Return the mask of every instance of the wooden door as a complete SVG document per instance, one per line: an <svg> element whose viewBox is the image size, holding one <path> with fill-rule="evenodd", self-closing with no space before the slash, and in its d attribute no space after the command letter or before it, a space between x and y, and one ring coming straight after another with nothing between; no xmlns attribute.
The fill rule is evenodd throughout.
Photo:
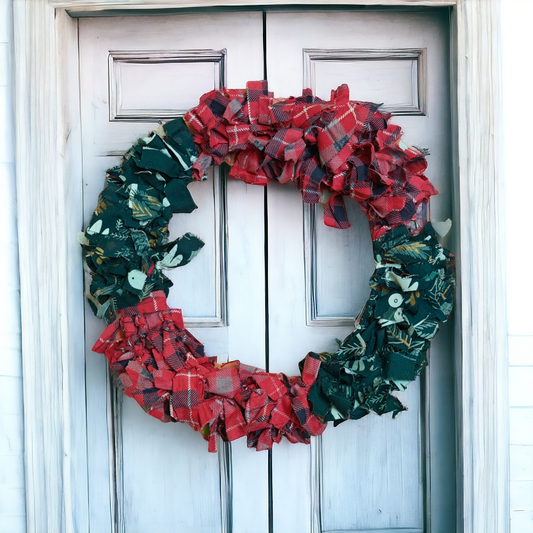
<svg viewBox="0 0 533 533"><path fill-rule="evenodd" d="M396 419L372 415L328 429L321 438L321 449L311 450L311 455L291 446L280 446L272 452L274 531L309 531L300 524L316 520L324 531L370 531L449 532L454 530L454 498L452 353L445 330L432 343L429 370L424 378L399 395L409 410ZM430 150L428 176L441 193L431 201L431 219L444 221L451 216L449 87L447 13L416 12L321 11L304 13L268 13L266 30L267 74L270 89L280 95L297 94L306 86L320 97L329 99L331 89L347 82L353 99L383 103L383 107L393 113L393 122L402 126L406 143ZM335 351L335 338L343 339L353 328L353 320L369 295L368 280L374 268L368 225L355 201L349 205L352 228L340 231L324 226L320 209L303 206L298 192L271 184L268 197L270 366L290 374L297 371L296 362L309 351ZM312 498L288 498L286 494L295 494L307 483L321 494L318 502ZM306 481L296 474L286 475L290 465L291 472L309 472Z"/></svg>
<svg viewBox="0 0 533 533"><path fill-rule="evenodd" d="M157 127L158 121L175 116L196 105L201 94L223 85L243 87L248 79L262 79L263 71L262 13L146 17L80 20L81 103L84 152L85 217L87 221L104 182L106 169L120 162L120 156L140 137ZM110 531L116 521L117 530L130 533L163 532L174 526L179 532L212 533L228 522L229 499L240 500L248 497L248 471L254 471L255 495L263 506L233 506L233 524L249 524L254 518L267 529L268 454L246 453L245 443L235 443L230 463L222 446L220 456L209 454L201 437L183 424L159 424L131 402L110 392L104 360L90 351L104 326L87 308L87 359L90 498L92 530L98 533ZM265 358L264 321L265 316L263 218L264 190L234 181L227 184L219 169L213 169L207 182L194 183L189 187L199 209L190 215L176 215L171 222L171 234L177 236L192 231L207 243L191 265L168 274L175 283L169 299L170 306L183 309L187 326L205 345L208 352L225 362L230 356L264 368ZM231 472L234 480L231 495L227 486Z"/></svg>
<svg viewBox="0 0 533 533"><path fill-rule="evenodd" d="M165 425L145 415L133 400L123 399L110 386L104 359L89 350L105 326L87 309L87 399L91 530L96 532L223 531L248 532L391 531L452 531L454 522L453 402L449 337L443 330L432 347L430 374L402 395L410 410L396 420L374 416L329 430L309 447L284 442L269 453L247 450L243 441L220 447L218 456L210 455L203 440L186 425ZM85 220L89 217L104 182L105 170L115 164L134 141L156 127L158 121L174 117L195 105L200 94L224 84L235 89L264 76L264 57L270 88L278 96L297 94L307 85L324 98L340 83L349 83L353 99L383 101L406 131L406 142L431 150L429 177L442 192L431 208L434 219L443 220L450 216L447 19L444 12L267 12L249 12L93 19L80 19L80 58ZM349 205L352 229L344 231L324 227L320 210L304 206L296 189L272 183L265 189L227 180L219 169L214 169L206 182L189 187L199 208L193 215L175 215L170 228L175 237L191 230L207 243L191 265L169 273L174 283L169 300L172 307L183 308L187 327L204 343L208 354L294 375L306 352L329 350L353 328L353 320L368 296L368 279L374 267L367 223L356 205Z"/></svg>

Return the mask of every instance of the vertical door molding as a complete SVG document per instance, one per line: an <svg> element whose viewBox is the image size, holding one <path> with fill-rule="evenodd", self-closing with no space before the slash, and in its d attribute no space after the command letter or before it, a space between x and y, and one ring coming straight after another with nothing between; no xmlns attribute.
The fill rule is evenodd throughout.
<svg viewBox="0 0 533 533"><path fill-rule="evenodd" d="M16 168L21 304L26 506L28 532L88 532L87 472L86 463L83 335L83 306L79 296L83 291L81 255L75 234L81 230L81 181L70 177L80 174L77 57L77 22L45 1L14 0Z"/></svg>
<svg viewBox="0 0 533 533"><path fill-rule="evenodd" d="M462 0L454 11L454 26L456 33L452 37L454 50L456 79L452 81L456 99L454 108L457 134L455 165L455 189L458 194L455 203L455 236L459 241L457 307L460 317L457 321L456 339L460 342L456 362L458 433L458 464L463 469L459 476L462 481L458 494L462 496L463 509L459 511L458 532L473 533L485 531L509 532L508 385L506 288L505 284L505 222L504 177L501 164L503 133L501 114L500 21L498 0Z"/></svg>
<svg viewBox="0 0 533 533"><path fill-rule="evenodd" d="M89 532L85 430L85 407L83 342L82 259L74 236L81 228L81 182L69 177L81 173L77 63L77 23L64 11L78 12L210 6L211 2L168 0L14 0L16 160L22 325L27 533L54 531L58 533ZM506 335L503 175L500 166L500 135L499 0L338 0L341 5L452 6L453 79L455 152L455 249L458 253L456 395L458 422L458 532L509 531L508 446L508 407ZM219 0L216 5L248 5L244 0ZM290 4L321 5L317 0L293 0ZM285 2L273 0L263 3L276 6Z"/></svg>

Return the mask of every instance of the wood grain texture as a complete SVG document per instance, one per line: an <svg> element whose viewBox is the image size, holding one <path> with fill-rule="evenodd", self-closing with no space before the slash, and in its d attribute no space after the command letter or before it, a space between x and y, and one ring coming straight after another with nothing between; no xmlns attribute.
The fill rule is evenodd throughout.
<svg viewBox="0 0 533 533"><path fill-rule="evenodd" d="M154 9L177 8L181 9L188 8L229 6L233 7L248 6L256 4L268 6L285 5L289 2L282 0L268 0L257 2L246 0L224 0L200 2L200 1L162 0L83 0L79 1L71 0L55 0L50 3L55 7L68 9L72 13L83 11L98 11L116 9ZM358 6L430 6L434 7L441 6L452 6L457 4L457 0L336 0L335 5ZM309 6L325 4L324 0L293 0L289 4Z"/></svg>
<svg viewBox="0 0 533 533"><path fill-rule="evenodd" d="M23 343L23 356L28 532L45 531L63 532L88 531L85 463L84 412L79 403L82 392L70 389L82 363L69 355L84 352L76 347L78 333L68 325L79 320L81 284L81 260L69 238L77 229L66 225L77 216L67 211L68 200L80 192L69 189L66 157L76 169L75 154L67 148L80 140L72 103L77 96L76 83L58 82L76 50L75 23L53 7L78 10L135 9L206 6L197 2L86 1L62 0L56 2L15 0L16 114L17 167ZM455 237L460 244L458 308L462 310L456 337L463 348L458 352L456 366L459 426L459 446L462 483L457 492L464 509L458 514L458 532L509 531L507 382L505 328L502 208L500 200L503 184L498 165L499 98L498 41L498 1L393 1L386 5L454 5L455 103L457 127ZM350 2L345 5L381 5L385 2ZM219 4L244 5L244 1Z"/></svg>
<svg viewBox="0 0 533 533"><path fill-rule="evenodd" d="M18 262L18 242L16 222L16 198L14 140L14 129L12 108L13 90L12 59L13 39L11 29L12 17L11 0L0 0L0 140L0 181L3 187L3 207L0 213L0 224L3 230L0 234L0 247L2 251L2 260L0 264L0 275L4 281L3 285L0 327L0 335L3 340L3 346L0 352L0 531L8 531L12 533L23 533L25 528L24 474L23 422L20 313Z"/></svg>
<svg viewBox="0 0 533 533"><path fill-rule="evenodd" d="M110 50L109 55L109 121L122 120L152 122L156 120L169 119L184 115L188 110L197 105L197 95L211 90L213 77L219 87L226 86L225 66L226 62L226 51L201 50L169 51L162 50L134 51L118 51ZM193 96L189 101L180 98L181 109L176 107L176 94ZM203 80L199 88L191 84L191 80L199 80ZM164 89L170 86L174 88L172 92ZM203 72L203 76L199 75L199 68ZM145 94L150 94L150 99L146 98Z"/></svg>
<svg viewBox="0 0 533 533"><path fill-rule="evenodd" d="M173 102L182 110L197 103L200 94L225 85L236 87L243 86L248 75L257 80L262 74L261 13L232 13L213 17L207 14L120 19L83 19L79 21L80 83L83 149L84 214L85 226L89 222L98 193L103 187L106 168L119 163L119 159L105 157L110 146L122 153L137 139L156 127L158 116L152 111L162 108L161 101ZM227 529L231 521L231 510L224 505L233 495L235 503L234 523L243 522L242 514L254 513L244 519L248 522L265 515L267 498L258 497L253 510L249 511L249 471L254 468L254 482L267 488L263 454L255 460L240 450L231 471L212 454L208 453L199 436L184 424L163 424L148 416L130 399L109 402L105 360L91 352L91 347L102 331L103 324L87 309L86 323L87 397L89 484L91 528L99 533L112 530L114 514L117 532L162 531L171 524L181 531L204 532L219 531L221 520ZM170 224L171 239L189 230L207 243L191 267L167 272L174 285L168 297L169 306L183 309L186 327L205 345L207 355L219 355L219 362L237 358L264 368L263 239L263 189L230 179L227 198L221 170L210 170L208 181L191 183L190 190L200 209L190 214L176 214ZM144 105L145 116L130 122L111 120L109 111L107 66L111 49L112 58L139 58L154 67L149 83L165 78L166 59L186 58L195 75L175 83L155 86L147 100L142 84L124 78L120 92L128 92ZM197 69L207 60L224 60L226 47L228 51L228 82L221 64L219 73ZM148 468L139 468L139 450L157 449L157 457ZM227 287L231 298L228 315L232 321L228 324L221 310L226 299L221 289ZM232 476L232 493L219 490L219 478ZM106 443L107 411L110 406L115 417ZM146 498L153 490L158 492L158 498ZM231 31L239 27L238 38ZM248 69L239 69L237 65L248 65ZM222 259L225 246L229 254ZM228 274L220 269L227 264ZM174 488L160 491L161 486Z"/></svg>
<svg viewBox="0 0 533 533"><path fill-rule="evenodd" d="M462 482L457 491L464 506L456 530L471 533L486 531L509 532L508 400L505 283L505 240L503 191L504 183L500 165L501 142L500 59L498 43L500 39L499 4L498 0L466 1L458 2L454 12L455 34L452 39L456 61L454 84L457 96L455 121L457 129L456 206L455 231L459 244L457 308L461 316L458 322L457 337L463 348L457 351L457 412L459 423L458 451Z"/></svg>
<svg viewBox="0 0 533 533"><path fill-rule="evenodd" d="M419 383L412 383L402 400L410 409L397 420L375 416L328 429L322 437L323 459L321 523L324 531L408 528L422 530L424 526L426 491L433 493L426 511L432 518L432 531L450 532L454 526L455 479L454 474L454 417L450 400L453 396L453 347L445 342L452 334L443 330L432 345L431 362L432 375L430 404L433 415L428 422L435 437L431 442L430 458L433 478L427 482L419 459L422 455L421 435L426 433L422 420ZM430 148L431 156L428 175L441 193L432 201L432 215L441 220L452 216L450 197L450 145L442 135L449 127L448 19L426 13L406 13L361 12L329 13L298 13L298 27L286 13L267 13L267 69L270 89L275 95L298 94L303 87L310 87L320 98L327 98L335 83L348 82L352 98L383 102L395 101L394 87L387 87L388 95L372 93L359 97L358 89L365 86L382 88L368 71L359 69L356 62L335 61L327 76L310 77L301 51L313 46L323 54L329 49L336 60L341 56L356 57L360 50L427 50L428 62L432 67L427 89L430 116L394 116L393 123L404 127L407 143ZM304 282L302 276L302 235L309 240L314 233L302 230L301 195L295 190L269 186L269 240L273 246L268 259L274 265L269 274L270 323L275 336L270 343L271 368L294 371L298 360L309 350L334 350L333 338L342 338L353 329L353 323L342 329L323 320L309 329L304 323ZM345 296L343 304L356 316L368 297L368 280L374 267L367 221L355 204L349 216L354 228L341 231L324 227L321 210L317 209L316 236L318 247L324 249L323 262L317 261L319 294L330 306L324 314L339 316L335 295ZM285 516L291 515L290 531L308 531L305 527L298 528L309 516L309 496L303 492L296 505L285 495L298 489L286 489L297 476L289 475L289 481L274 479L274 515L280 517L276 529L287 527ZM291 465L298 464L302 470L309 461L304 450L293 447L280 453L279 447L272 451L274 472L290 471ZM359 232L368 240L348 238L352 231ZM311 489L311 512L317 496ZM334 66L337 74L333 83L330 78ZM274 60L283 53L283 65ZM312 247L311 243L305 242L306 254ZM316 479L312 478L311 488L317 487ZM317 521L315 510L311 524ZM324 278L332 281L329 288Z"/></svg>
<svg viewBox="0 0 533 533"><path fill-rule="evenodd" d="M76 328L80 323L81 303L76 293L81 290L81 257L72 236L80 229L80 213L72 211L72 206L79 206L81 190L74 189L65 168L75 172L75 156L69 148L68 137L75 138L78 126L75 114L70 114L73 99L77 100L76 88L64 77L67 68L74 67L74 81L76 77L76 46L72 46L77 24L64 13L56 13L48 3L16 1L14 5L15 53L15 97L19 248L20 258L26 478L27 532L87 530L87 516L84 390L72 387L83 375L83 351L80 347L84 331Z"/></svg>

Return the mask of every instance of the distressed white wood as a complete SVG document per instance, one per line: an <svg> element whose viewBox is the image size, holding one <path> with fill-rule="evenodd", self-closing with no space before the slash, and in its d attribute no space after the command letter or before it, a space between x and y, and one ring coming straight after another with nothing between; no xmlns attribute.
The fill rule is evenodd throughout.
<svg viewBox="0 0 533 533"><path fill-rule="evenodd" d="M228 259L228 234L227 230L228 218L227 208L226 177L218 167L210 170L207 183L191 183L189 189L199 208L192 213L174 216L169 225L171 235L181 235L185 230L201 237L205 242L202 252L193 268L179 268L170 273L170 279L176 284L169 301L171 305L182 309L186 328L228 327L228 273L227 269Z"/></svg>
<svg viewBox="0 0 533 533"><path fill-rule="evenodd" d="M4 345L0 355L0 381L4 377L14 378L21 383L21 363L20 314L18 262L18 243L16 219L16 187L15 180L14 127L12 106L13 102L12 86L13 82L12 65L13 40L10 24L12 17L11 2L7 0L0 0L0 66L0 136L4 141L0 147L0 182L3 186L4 206L0 213L0 225L3 229L0 239L3 260L0 265L0 274L4 280L0 329L0 334ZM17 455L9 453L4 456L0 451L0 472L7 470L6 474L0 481L0 487L23 489L23 455L21 449ZM19 410L20 424L18 429L22 438L22 393L17 390L15 395L6 398L7 402L1 404L0 410L4 415L15 407ZM8 515L18 515L19 525L16 531L22 531L24 527L24 505L18 509L13 507L7 510ZM19 467L21 476L9 476L15 465ZM0 514L0 531L4 526L8 516ZM5 438L16 439L20 436L7 434Z"/></svg>
<svg viewBox="0 0 533 533"><path fill-rule="evenodd" d="M507 322L505 277L504 184L501 163L500 38L500 17L498 0L460 2L454 11L453 23L456 30L452 38L456 62L452 82L456 95L454 123L458 135L456 146L455 213L459 216L453 235L459 244L457 310L459 318L455 337L461 342L461 350L457 351L456 364L458 383L457 397L459 469L463 483L457 487L464 508L459 514L458 529L468 533L509 530L509 496L507 346L506 341Z"/></svg>
<svg viewBox="0 0 533 533"><path fill-rule="evenodd" d="M15 0L17 169L23 329L24 389L25 405L48 406L45 410L25 411L28 531L86 531L87 509L83 466L84 437L74 422L84 415L62 396L83 396L83 391L69 389L72 364L81 350L70 349L77 333L66 325L77 316L65 295L79 295L81 279L74 283L68 272L80 272L81 264L73 250L71 257L66 251L70 229L59 238L57 230L65 216L65 202L68 179L77 167L74 160L66 173L61 150L70 128L69 143L80 143L73 111L76 107L70 97L77 94L75 79L60 85L64 91L58 91L57 79L68 64L66 57L77 49L73 23L58 11L55 17L52 3ZM462 508L458 514L457 531L509 531L506 388L505 367L506 346L503 340L505 319L503 277L501 181L496 165L498 152L496 112L499 108L497 46L499 39L497 1L396 1L387 5L453 5L453 47L456 66L453 87L457 87L456 112L457 152L455 212L461 214L454 231L462 250L458 270L460 281L458 307L463 309L456 337L463 342L456 363L460 436L458 440L460 479L456 493ZM79 2L64 0L54 5L78 10L135 9L184 6L181 2L148 3L120 1ZM370 0L351 5L381 5ZM70 39L68 46L59 45L58 39ZM35 228L40 228L41 239L34 239Z"/></svg>
<svg viewBox="0 0 533 533"><path fill-rule="evenodd" d="M303 228L305 275L305 290L306 324L310 326L353 326L357 310L362 308L368 297L370 291L368 286L358 286L351 282L354 272L363 279L369 279L375 268L372 251L372 243L366 217L355 202L349 202L346 207L352 227L342 231L325 226L323 219L323 209L315 205L307 204L303 206L304 214ZM346 250L359 251L356 253L346 253Z"/></svg>
<svg viewBox="0 0 533 533"><path fill-rule="evenodd" d="M304 78L309 86L314 87L317 92L323 94L329 92L332 88L344 83L348 84L359 100L381 103L380 110L399 115L403 114L412 115L425 114L426 82L425 50L403 48L397 49L333 49L304 49ZM351 80L350 72L358 73Z"/></svg>
<svg viewBox="0 0 533 533"><path fill-rule="evenodd" d="M421 418L418 408L419 390L413 387L400 397L409 406L409 410L394 421L387 417L370 416L356 424L344 424L334 430L330 428L323 436L323 527L325 531L340 529L357 530L379 528L390 531L407 528L423 530L424 520L424 484L422 463Z"/></svg>
<svg viewBox="0 0 533 533"><path fill-rule="evenodd" d="M441 192L432 202L432 214L438 221L451 217L451 147L444 132L449 128L448 17L421 13L399 14L324 11L317 13L298 13L293 19L286 13L267 13L267 72L270 88L278 96L301 94L302 87L311 87L318 96L329 99L333 85L328 85L328 77L319 79L320 69L309 69L308 57L301 51L314 47L309 57L326 56L328 48L335 59L329 72L335 71L334 81L346 81L351 87L351 99L361 99L354 88L376 86L376 96L366 93L363 98L381 102L384 95L397 104L405 89L380 88L381 70L359 68L358 56L370 55L368 50L386 50L389 57L401 56L406 50L424 50L432 67L429 77L421 76L427 100L428 117L418 113L393 117L393 123L403 126L406 143L429 148L431 153L427 175ZM426 521L424 505L426 494L423 463L425 423L420 404L419 382L412 384L403 397L410 410L395 420L373 416L329 430L322 438L323 461L322 526L324 531L409 528L422 531ZM300 192L285 187L269 186L269 266L270 366L274 369L294 374L298 362L309 351L335 351L335 338L343 339L353 329L353 322L341 328L338 321L318 320L311 329L306 324L302 234L302 204ZM317 207L315 225L319 260L316 266L323 315L338 317L346 313L346 304L352 317L357 315L369 295L368 280L374 268L368 225L364 216L351 217L355 227L346 232L323 227L323 209ZM434 531L449 531L454 525L454 516L449 510L455 499L454 462L453 410L442 406L450 405L453 397L453 381L449 379L454 355L447 341L449 330L441 332L433 344L431 358L441 362L432 372L430 408L432 430L438 433L437 439L431 438L432 478L427 480L427 492L435 486L435 495L428 499L428 513L432 518ZM301 487L300 473L309 460L307 450L294 446L273 450L273 481L275 529L283 528L289 514L295 531L306 531L310 503L307 494L296 503L286 496ZM351 215L357 213L358 207L351 206ZM276 59L283 55L283 64Z"/></svg>
<svg viewBox="0 0 533 533"><path fill-rule="evenodd" d="M114 102L107 103L107 72L102 72L101 65L111 49L121 47L127 50L137 49L131 52L112 52L111 57L143 56L143 63L162 68L156 75L162 75L170 55L187 56L191 69L206 62L206 49L216 46L221 47L227 42L229 15L222 20L216 29L209 32L213 35L208 42L197 28L209 23L209 17L187 16L178 18L133 19L140 30L131 32L130 24L127 20L123 21L123 30L118 32L114 19L82 21L82 33L88 41L84 63L85 80L94 80L95 92L94 103L88 105L84 120L90 139L86 139L90 146L94 145L92 157L97 168L87 168L86 173L89 177L85 192L87 198L96 197L103 184L106 168L120 160L116 159L105 162L101 161L105 155L123 153L138 136L142 136L155 127L162 101L174 101L179 103L196 101L201 93L195 92L199 85L182 83L181 89L169 80L167 86L155 88L150 94L153 100L148 99L140 86L139 97L148 102L144 115L131 123L118 123L107 120L108 107L114 108ZM178 235L188 230L206 238L206 244L191 268L182 268L169 272L169 276L177 285L171 292L170 303L183 308L186 322L191 327L191 317L217 318L214 298L223 299L220 293L227 280L217 280L215 287L212 283L214 266L225 260L216 249L219 233L224 233L224 222L219 203L224 201L223 192L218 192L220 200L212 196L212 184L194 183L190 186L200 209L189 215L176 215L171 222L171 233ZM206 90L213 87L213 80L219 86L225 82L224 78L207 73L207 79L201 77L206 73L201 69L195 72L195 80ZM242 38L251 39L248 54L260 56L260 39L258 33L249 28L250 33ZM230 50L235 62L251 62L243 53L237 50ZM236 68L228 83L244 85L243 79L237 79ZM87 221L93 207L88 199L85 214ZM169 52L155 48L164 44L177 52ZM247 303L257 300L258 293L250 295ZM262 66L258 62L255 67L258 77ZM186 291L191 285L196 285L196 291ZM250 338L258 335L253 329L249 334ZM130 87L121 90L133 92L136 88ZM162 55L167 56L162 65L159 61ZM257 22L261 16L254 14L253 18ZM239 250L233 253L234 257L243 253ZM213 225L222 226L218 232ZM259 254L257 264L262 262ZM218 52L209 52L213 57ZM243 211L243 217L249 214ZM212 175L208 181L213 182ZM220 343L225 342L221 336Z"/></svg>
<svg viewBox="0 0 533 533"><path fill-rule="evenodd" d="M194 1L168 0L164 1L156 0L67 0L53 0L52 4L57 7L63 7L73 12L94 11L102 11L114 9L154 9L177 8L191 8L215 6L232 6L237 7L254 5L254 2L243 0L223 0L202 2ZM422 6L451 6L456 5L457 1L451 0L396 0L392 1L382 0L337 0L335 4L350 6L356 5L365 6L411 6L415 7ZM319 6L325 3L321 0L294 0L290 5L315 5ZM264 0L259 5L272 6L284 6L286 2L279 0Z"/></svg>
<svg viewBox="0 0 533 533"><path fill-rule="evenodd" d="M1 364L0 376L21 377L22 373L20 326L19 281L18 268L18 243L16 219L16 199L14 154L10 153L7 158L12 161L6 162L0 161L0 181L3 185L5 201L4 208L0 213L0 225L3 229L0 239L0 244L3 251L3 260L0 266L0 274L5 281L3 297L2 320L0 324L0 334L4 340L4 344L0 357ZM9 137L13 135L13 124L8 113L4 118L10 127L6 133ZM11 401L22 402L22 398L12 398Z"/></svg>
<svg viewBox="0 0 533 533"><path fill-rule="evenodd" d="M226 85L234 87L244 86L248 76L262 77L262 17L260 13L221 14L215 18L205 15L95 19L80 19L80 62L82 133L83 140L84 224L88 223L105 179L105 169L119 163L120 159L108 151L123 152L138 138L157 126L157 119L180 114L197 103L202 93ZM86 316L88 405L89 479L91 526L98 531L112 531L114 513L118 531L162 531L171 527L194 533L220 531L223 527L222 517L232 512L220 498L220 470L226 471L228 465L218 463L224 456L207 454L207 444L185 424L163 424L145 414L134 401L126 398L109 406L108 380L105 359L91 352L91 347L105 326L88 311ZM218 355L221 362L236 358L264 368L264 316L263 191L232 180L226 194L219 168L209 173L208 181L190 184L190 190L199 208L191 214L176 214L170 225L171 239L190 231L205 240L205 246L191 264L167 273L175 285L170 291L169 305L183 309L185 324L205 346L207 355ZM248 506L240 502L248 484L248 469L254 468L256 482L267 488L267 456L241 452L238 457L231 458L233 482L234 522L250 521ZM267 499L260 489L254 510L259 530L267 528ZM110 406L117 412L108 443L102 437L108 424ZM180 66L180 61L188 67L175 78L166 78L169 66ZM116 71L121 60L136 70L134 77ZM149 77L150 84L135 83L135 78ZM153 458L140 451L157 450ZM128 121L117 120L116 113L122 113ZM236 26L240 29L238 40L232 30ZM243 64L250 65L246 73L238 67ZM248 47L240 47L240 38L248 43ZM122 103L129 107L130 111L121 112ZM187 83L186 75L192 75L193 83ZM109 472L116 478L109 482ZM160 493L159 486L169 487Z"/></svg>
<svg viewBox="0 0 533 533"><path fill-rule="evenodd" d="M13 138L11 131L11 121L5 120L0 125L0 134L5 140L0 148L0 162L12 162L14 149ZM10 114L10 109L8 96L10 93L6 80L5 84L0 84L0 116L8 118Z"/></svg>
<svg viewBox="0 0 533 533"><path fill-rule="evenodd" d="M386 528L388 529L367 529L363 530L359 529L355 530L330 530L324 533L424 533L422 529L418 528L414 529L410 528L406 528L394 529Z"/></svg>
<svg viewBox="0 0 533 533"><path fill-rule="evenodd" d="M149 123L155 119L168 119L183 115L198 104L198 96L212 90L213 80L220 86L225 85L226 50L214 51L205 50L175 51L129 51L110 51L109 56L109 100L110 120L141 120L145 118ZM180 107L177 107L176 95L180 95Z"/></svg>
<svg viewBox="0 0 533 533"><path fill-rule="evenodd" d="M81 187L69 177L79 172L79 156L74 139L79 142L76 77L67 79L65 70L76 73L76 23L63 12L57 12L46 2L15 2L15 104L17 160L16 164L21 297L24 404L24 424L27 532L88 530L87 510L84 382L82 303L76 293L82 289L80 273L81 257L72 236L81 228Z"/></svg>

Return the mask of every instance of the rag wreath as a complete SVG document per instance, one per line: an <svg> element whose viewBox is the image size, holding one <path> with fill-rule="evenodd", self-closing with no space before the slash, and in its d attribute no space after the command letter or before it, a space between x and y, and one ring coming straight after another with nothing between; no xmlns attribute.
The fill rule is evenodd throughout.
<svg viewBox="0 0 533 533"><path fill-rule="evenodd" d="M246 90L218 89L201 96L199 105L183 117L168 122L136 143L124 156L121 165L108 170L106 184L86 231L79 235L91 279L86 295L95 314L110 323L92 350L105 354L121 388L148 413L164 422L184 421L209 440L209 452L217 451L217 435L228 442L246 436L248 446L264 451L285 437L291 442L309 443L311 436L322 434L328 421L340 422L365 416L368 412L397 414L405 408L391 392L405 389L427 363L426 352L432 337L451 312L454 291L453 256L439 244L430 223L424 224L421 214L430 196L438 192L424 175L428 163L421 151L403 144L400 127L387 123L391 115L379 111L377 104L349 100L349 89L345 84L332 92L330 101L323 101L306 88L301 96L275 100L265 81L248 82ZM355 328L334 353L308 353L301 362L299 377L267 372L236 361L222 364L204 354L204 347L184 326L181 310L168 308L166 297L172 284L162 271L189 263L204 245L199 238L189 233L170 243L168 225L173 213L190 213L197 207L186 186L194 179L204 179L210 165L230 164L229 177L264 186L268 181L291 182L302 192L303 202L324 204L324 223L335 228L349 228L343 197L354 198L368 218L373 242L376 269L370 280L370 295L356 322Z"/></svg>

